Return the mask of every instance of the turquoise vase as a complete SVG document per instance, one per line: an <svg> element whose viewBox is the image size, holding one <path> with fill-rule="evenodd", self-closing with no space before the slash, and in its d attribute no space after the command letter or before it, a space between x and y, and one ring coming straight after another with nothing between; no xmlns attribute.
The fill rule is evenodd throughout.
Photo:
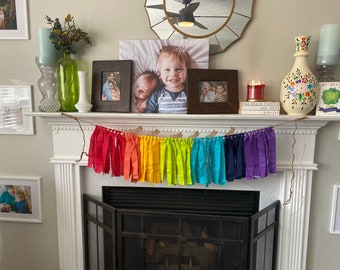
<svg viewBox="0 0 340 270"><path fill-rule="evenodd" d="M79 86L77 65L75 61L71 57L69 52L64 52L63 56L57 62L57 70L58 92L58 97L60 104L60 112L73 112L77 111L75 105L79 99Z"/></svg>

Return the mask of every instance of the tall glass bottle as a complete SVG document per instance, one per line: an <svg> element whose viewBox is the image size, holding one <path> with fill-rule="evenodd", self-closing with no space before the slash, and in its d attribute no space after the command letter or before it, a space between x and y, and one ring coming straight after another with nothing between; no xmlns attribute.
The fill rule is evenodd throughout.
<svg viewBox="0 0 340 270"><path fill-rule="evenodd" d="M70 56L70 52L64 52L63 56L57 62L57 70L58 92L58 97L60 104L60 111L65 112L73 112L77 111L75 105L79 99L79 85L77 69L77 65L75 61Z"/></svg>

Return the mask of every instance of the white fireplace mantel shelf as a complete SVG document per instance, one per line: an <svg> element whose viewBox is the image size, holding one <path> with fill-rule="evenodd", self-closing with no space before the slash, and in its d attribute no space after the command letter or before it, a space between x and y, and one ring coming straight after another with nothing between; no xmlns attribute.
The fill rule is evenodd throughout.
<svg viewBox="0 0 340 270"><path fill-rule="evenodd" d="M243 115L233 114L220 115L206 114L187 115L115 113L66 113L70 118L60 113L31 112L25 115L42 118L52 127L53 143L53 156L51 160L55 168L55 178L57 205L59 254L60 270L84 270L84 258L82 228L82 182L80 178L80 167L87 164L86 158L79 163L77 162L83 149L87 151L94 124L124 131L130 131L143 126L143 134L148 134L157 129L161 137L181 132L185 138L198 131L201 136L205 136L216 130L218 135L225 134L232 129L237 133L245 132L271 126L275 128L277 151L277 167L280 172L276 177L280 177L280 200L289 196L290 189L293 188L299 196L293 197L289 204L283 207L280 216L280 226L277 267L278 270L306 270L308 230L313 170L317 170L317 166L314 162L314 154L317 131L329 122L340 121L340 117L332 116L322 117L308 116L300 120L298 116L290 116L286 115L272 116ZM293 174L298 181L290 181ZM292 162L292 151L294 151L294 162Z"/></svg>
<svg viewBox="0 0 340 270"><path fill-rule="evenodd" d="M302 116L282 115L273 116L271 115L251 115L229 114L152 114L144 113L140 114L136 113L104 113L92 112L88 113L66 112L65 114L70 115L91 123L103 125L122 127L126 127L130 128L131 126L144 125L158 128L164 126L176 129L183 127L187 129L201 127L211 128L215 129L219 127L226 128L231 126L236 127L246 127L248 129L280 124L302 118ZM54 113L44 112L31 112L25 114L28 116L34 116L43 118L50 124L68 123L75 120L73 120L62 115L64 114L59 112ZM336 116L306 116L303 121L299 121L303 126L312 127L321 127L332 121L340 121L340 117Z"/></svg>

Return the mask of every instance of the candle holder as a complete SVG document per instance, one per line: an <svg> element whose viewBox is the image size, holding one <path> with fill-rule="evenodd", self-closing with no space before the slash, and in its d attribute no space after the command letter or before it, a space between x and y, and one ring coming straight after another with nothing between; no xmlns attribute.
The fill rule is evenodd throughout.
<svg viewBox="0 0 340 270"><path fill-rule="evenodd" d="M37 56L36 61L36 63L42 75L38 80L38 86L41 93L43 97L38 108L40 112L55 112L59 111L60 107L60 103L56 97L57 87L57 82L54 76L56 69L56 67L52 66L47 66L42 63Z"/></svg>
<svg viewBox="0 0 340 270"><path fill-rule="evenodd" d="M258 102L264 101L264 89L265 85L263 81L258 81L252 80L247 82L247 101L251 101Z"/></svg>

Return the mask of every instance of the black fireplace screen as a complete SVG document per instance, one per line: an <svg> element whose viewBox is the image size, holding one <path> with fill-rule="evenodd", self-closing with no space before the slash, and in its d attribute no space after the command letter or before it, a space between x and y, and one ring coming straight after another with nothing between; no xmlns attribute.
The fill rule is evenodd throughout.
<svg viewBox="0 0 340 270"><path fill-rule="evenodd" d="M259 212L255 209L259 206L250 207L245 202L244 213L238 202L236 213L231 214L228 207L215 207L214 211L205 208L202 202L206 199L209 206L210 197L227 195L213 192L200 198L202 211L189 211L191 202L183 205L182 199L186 196L180 196L177 191L175 196L179 197L175 205L165 207L152 199L152 193L147 195L149 206L144 205L138 195L128 197L125 189L117 189L108 196L104 194L103 198L106 203L98 201L84 194L84 215L86 266L87 270L111 269L124 270L161 270L165 269L182 270L237 270L264 270L275 269L277 231L280 202L276 202ZM138 206L131 205L123 207L122 202L117 202L118 207L113 207L112 197L117 201L138 201ZM253 201L258 204L258 194L244 193L248 197L245 201ZM167 195L162 194L162 201L166 200ZM151 191L142 188L142 193ZM224 210L230 214L221 214ZM256 214L251 212L256 210Z"/></svg>
<svg viewBox="0 0 340 270"><path fill-rule="evenodd" d="M247 242L248 222L248 218L230 218L222 216L196 215L173 213L162 213L143 211L121 210L117 210L117 240L118 246L123 247L118 252L118 269L141 269L150 270L177 269L194 269L211 270L234 269L244 269L247 261Z"/></svg>

